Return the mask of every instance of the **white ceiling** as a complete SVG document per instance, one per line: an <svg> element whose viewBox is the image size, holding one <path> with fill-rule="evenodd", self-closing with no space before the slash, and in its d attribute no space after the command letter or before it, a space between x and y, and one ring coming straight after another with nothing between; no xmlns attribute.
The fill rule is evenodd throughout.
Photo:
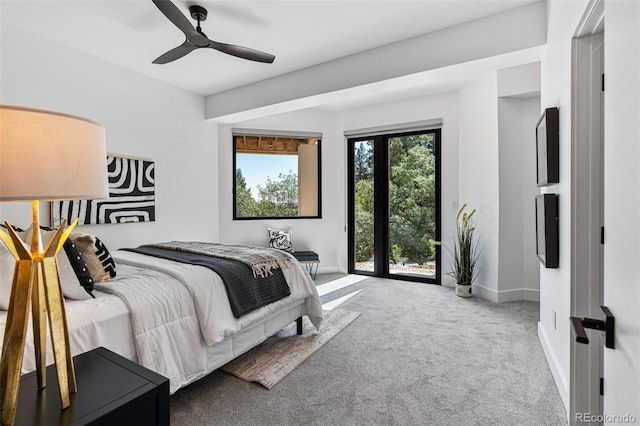
<svg viewBox="0 0 640 426"><path fill-rule="evenodd" d="M299 0L295 1L195 1L173 0L190 20L188 6L195 3L209 10L208 19L201 26L211 40L245 46L273 54L277 57L272 65L239 59L210 49L199 49L176 61L165 65L151 64L155 58L185 41L183 34L169 22L150 0L88 0L62 1L0 0L0 20L16 26L200 95L210 95L380 46L532 3L534 0L328 1Z"/></svg>

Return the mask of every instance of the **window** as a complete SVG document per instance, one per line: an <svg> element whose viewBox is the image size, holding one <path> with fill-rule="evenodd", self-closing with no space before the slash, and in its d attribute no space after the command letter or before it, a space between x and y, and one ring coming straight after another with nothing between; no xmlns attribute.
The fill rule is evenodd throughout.
<svg viewBox="0 0 640 426"><path fill-rule="evenodd" d="M321 218L321 198L320 135L295 136L234 132L233 140L234 146L234 220L276 218Z"/></svg>

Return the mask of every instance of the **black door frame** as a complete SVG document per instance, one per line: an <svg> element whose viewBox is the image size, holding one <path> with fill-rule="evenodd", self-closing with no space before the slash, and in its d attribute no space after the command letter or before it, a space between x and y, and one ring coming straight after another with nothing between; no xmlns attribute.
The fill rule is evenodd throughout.
<svg viewBox="0 0 640 426"><path fill-rule="evenodd" d="M428 133L435 133L435 139L434 147L435 163L436 240L441 241L441 128L415 131L349 138L347 142L348 212L348 273L434 284L441 285L441 245L435 245L436 271L436 278L427 278L415 276L389 273L389 211L388 207L389 197L389 159L388 150L389 140L396 137L410 136ZM355 175L354 166L355 156L354 152L355 143L363 141L373 141L374 169L374 260L374 272L355 270Z"/></svg>

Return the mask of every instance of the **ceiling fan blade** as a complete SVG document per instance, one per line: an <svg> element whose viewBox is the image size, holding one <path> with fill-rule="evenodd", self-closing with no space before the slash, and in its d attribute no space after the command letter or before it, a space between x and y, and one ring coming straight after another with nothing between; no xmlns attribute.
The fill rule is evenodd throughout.
<svg viewBox="0 0 640 426"><path fill-rule="evenodd" d="M187 41L186 40L183 44L163 54L153 61L154 64L165 64L176 60L183 57L197 48L198 47L194 46Z"/></svg>
<svg viewBox="0 0 640 426"><path fill-rule="evenodd" d="M187 37L197 32L185 15L169 0L152 0L153 2L164 15L177 27L184 33Z"/></svg>
<svg viewBox="0 0 640 426"><path fill-rule="evenodd" d="M249 48L240 46L210 41L209 47L222 52L244 59L266 63L273 63L275 56L270 54Z"/></svg>

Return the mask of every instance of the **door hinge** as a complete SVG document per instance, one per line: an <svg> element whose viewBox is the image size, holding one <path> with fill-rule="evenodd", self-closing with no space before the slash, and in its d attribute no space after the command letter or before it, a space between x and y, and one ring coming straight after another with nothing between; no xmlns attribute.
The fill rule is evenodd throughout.
<svg viewBox="0 0 640 426"><path fill-rule="evenodd" d="M604 244L605 232L604 226L601 227L600 244Z"/></svg>
<svg viewBox="0 0 640 426"><path fill-rule="evenodd" d="M601 78L601 91L604 92L605 90L605 75L606 74L602 73Z"/></svg>
<svg viewBox="0 0 640 426"><path fill-rule="evenodd" d="M604 380L601 376L600 381L600 385L599 394L602 396L604 396Z"/></svg>

